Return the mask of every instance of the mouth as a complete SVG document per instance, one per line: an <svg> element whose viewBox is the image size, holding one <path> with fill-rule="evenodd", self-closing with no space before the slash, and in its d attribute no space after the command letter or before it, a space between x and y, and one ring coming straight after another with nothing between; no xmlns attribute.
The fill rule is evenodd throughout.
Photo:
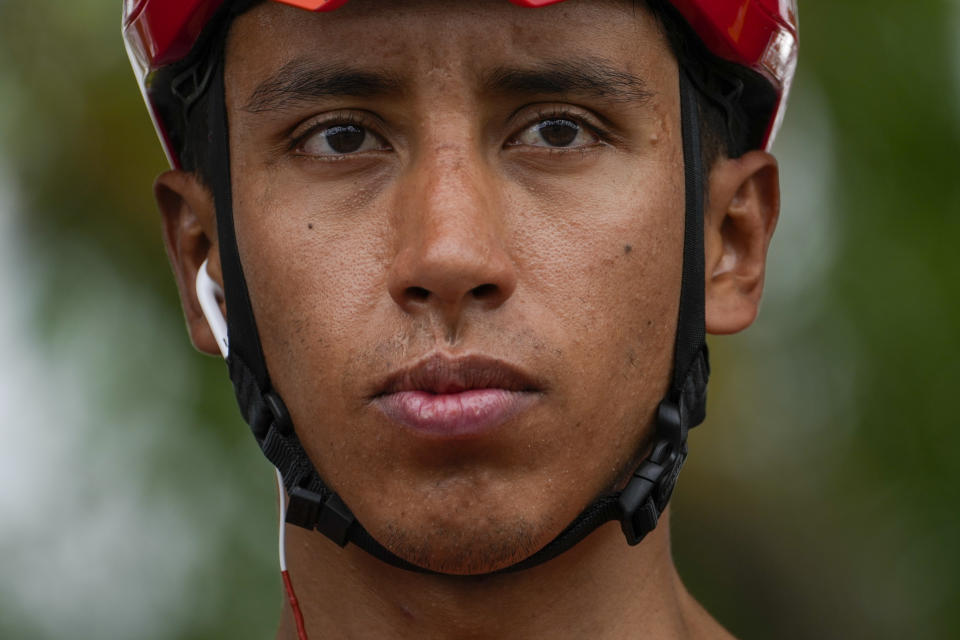
<svg viewBox="0 0 960 640"><path fill-rule="evenodd" d="M488 432L505 423L534 404L543 392L543 385L517 367L502 361L482 356L453 357L436 354L410 367L399 370L386 377L378 387L379 391L372 397L372 403L391 421L420 435L443 438L459 438L475 436Z"/></svg>

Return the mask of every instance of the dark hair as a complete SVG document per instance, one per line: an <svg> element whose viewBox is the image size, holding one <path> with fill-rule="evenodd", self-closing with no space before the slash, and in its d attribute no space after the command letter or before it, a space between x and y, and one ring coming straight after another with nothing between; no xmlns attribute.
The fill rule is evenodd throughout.
<svg viewBox="0 0 960 640"><path fill-rule="evenodd" d="M701 39L671 3L666 0L633 0L635 5L642 5L655 16L682 71L686 71L697 90L701 135L701 144L704 166L710 168L720 156L738 157L750 150L762 147L768 123L777 104L778 92L764 76L746 67L723 59L711 53Z"/></svg>
<svg viewBox="0 0 960 640"><path fill-rule="evenodd" d="M761 146L767 122L776 104L777 91L763 76L745 67L722 59L710 53L695 32L667 0L633 0L635 8L649 11L657 20L681 69L686 70L697 90L701 132L701 144L704 166L710 168L720 156L738 157L747 151ZM150 78L148 90L173 148L177 151L182 169L196 173L204 184L210 184L212 163L208 122L210 104L208 87L211 74L221 72L227 31L236 17L265 0L238 0L225 3L186 59L156 71Z"/></svg>

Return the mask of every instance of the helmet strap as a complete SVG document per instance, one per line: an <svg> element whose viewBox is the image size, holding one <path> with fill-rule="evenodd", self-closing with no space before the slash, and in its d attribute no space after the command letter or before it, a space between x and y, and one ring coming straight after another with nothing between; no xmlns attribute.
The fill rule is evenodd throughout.
<svg viewBox="0 0 960 640"><path fill-rule="evenodd" d="M228 324L229 354L226 360L240 410L264 454L279 469L290 497L286 522L321 532L342 547L349 542L388 564L412 571L436 573L403 560L379 544L356 519L342 500L324 484L298 438L285 404L271 384L240 259L233 218L228 117L225 103L224 52L220 49L210 82L210 107L208 111L209 148L207 162L211 170L211 189L215 200L218 238ZM619 520L628 543L635 545L653 530L670 497L687 452L687 431L705 418L706 385L709 370L704 323L704 183L696 93L685 71L680 69L681 121L685 170L685 223L682 280L671 387L658 409L650 453L637 468L622 491L603 495L590 504L560 535L535 554L496 573L517 571L541 564L566 551L606 521Z"/></svg>

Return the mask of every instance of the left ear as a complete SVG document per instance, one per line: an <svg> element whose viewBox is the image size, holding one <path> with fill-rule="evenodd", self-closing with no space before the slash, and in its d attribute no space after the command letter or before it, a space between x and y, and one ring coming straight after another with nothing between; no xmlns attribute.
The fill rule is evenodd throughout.
<svg viewBox="0 0 960 640"><path fill-rule="evenodd" d="M780 202L778 163L773 156L763 151L752 151L738 158L720 158L711 169L705 219L706 331L715 334L737 333L752 324L757 314L764 281L767 251L778 219Z"/></svg>

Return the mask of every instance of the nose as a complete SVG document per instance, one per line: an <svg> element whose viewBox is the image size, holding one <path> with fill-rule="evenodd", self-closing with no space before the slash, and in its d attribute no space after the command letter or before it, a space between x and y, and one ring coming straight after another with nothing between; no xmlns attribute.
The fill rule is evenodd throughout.
<svg viewBox="0 0 960 640"><path fill-rule="evenodd" d="M516 290L517 271L510 257L502 199L496 185L496 178L478 155L452 145L437 149L415 164L402 179L394 210L398 245L389 274L389 292L395 303L410 314L437 313L449 324L456 324L468 310L493 310L504 304Z"/></svg>

